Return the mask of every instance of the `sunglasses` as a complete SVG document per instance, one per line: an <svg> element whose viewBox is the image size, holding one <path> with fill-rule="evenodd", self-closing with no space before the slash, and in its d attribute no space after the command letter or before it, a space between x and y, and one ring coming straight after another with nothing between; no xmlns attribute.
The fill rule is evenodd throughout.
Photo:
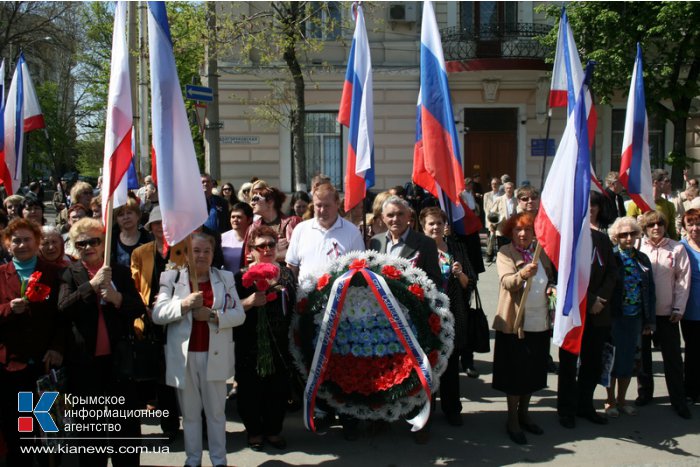
<svg viewBox="0 0 700 467"><path fill-rule="evenodd" d="M225 187L221 189L223 190L221 191L231 191L231 188Z"/></svg>
<svg viewBox="0 0 700 467"><path fill-rule="evenodd" d="M268 242L270 243L265 243L253 246L254 249L260 252L262 252L266 250L271 250L275 248L277 243L273 242Z"/></svg>
<svg viewBox="0 0 700 467"><path fill-rule="evenodd" d="M647 224L647 227L665 227L665 223L660 221L656 221L658 222L655 222Z"/></svg>
<svg viewBox="0 0 700 467"><path fill-rule="evenodd" d="M635 237L637 236L637 233L635 232L621 232L618 234L618 238Z"/></svg>
<svg viewBox="0 0 700 467"><path fill-rule="evenodd" d="M527 202L531 201L535 201L539 199L538 197L520 197L519 200L522 201Z"/></svg>
<svg viewBox="0 0 700 467"><path fill-rule="evenodd" d="M90 246L94 248L100 245L101 245L102 241L100 238L95 237L86 240L76 241L75 240L74 244L76 248L81 250L85 249L89 246Z"/></svg>
<svg viewBox="0 0 700 467"><path fill-rule="evenodd" d="M255 203L262 201L266 201L266 199L264 196L258 195L256 195L251 198L251 202L257 202Z"/></svg>

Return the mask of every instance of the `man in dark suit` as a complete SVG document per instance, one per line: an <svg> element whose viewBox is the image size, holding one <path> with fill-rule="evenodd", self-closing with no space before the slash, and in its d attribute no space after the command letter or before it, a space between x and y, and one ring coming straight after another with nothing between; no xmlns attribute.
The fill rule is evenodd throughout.
<svg viewBox="0 0 700 467"><path fill-rule="evenodd" d="M211 230L220 234L229 231L231 227L229 219L229 209L228 202L223 198L212 193L213 183L210 174L204 173L201 177L202 188L204 192L207 206L208 218L203 225Z"/></svg>
<svg viewBox="0 0 700 467"><path fill-rule="evenodd" d="M369 249L392 256L408 259L416 267L421 268L438 287L442 280L439 264L437 246L434 240L410 228L409 221L411 217L411 211L410 204L405 200L397 196L391 196L383 203L382 214L382 219L388 228L387 232L376 235L370 239ZM426 444L429 439L429 423L424 428L414 433L415 441L419 444Z"/></svg>
<svg viewBox="0 0 700 467"><path fill-rule="evenodd" d="M383 203L382 218L388 228L387 232L376 235L370 240L369 249L388 254L391 256L405 258L412 262L414 266L421 268L436 285L440 284L442 280L438 259L438 251L435 241L424 235L410 228L409 223L411 216L410 204L405 200L397 196L391 196Z"/></svg>
<svg viewBox="0 0 700 467"><path fill-rule="evenodd" d="M616 286L617 268L611 243L607 235L591 228L593 251L590 278L587 296L587 309L580 354L580 364L577 377L577 362L579 356L560 348L559 353L560 362L558 376L557 408L560 424L566 428L574 428L576 415L597 424L607 424L607 419L596 412L593 403L594 390L599 381L602 370L602 355L604 344L610 339L611 317L608 301L612 296Z"/></svg>
<svg viewBox="0 0 700 467"><path fill-rule="evenodd" d="M606 186L605 191L606 199L607 203L604 210L603 214L608 225L611 225L617 217L622 217L626 216L626 209L624 204L624 200L621 194L623 186L619 180L619 173L615 171L611 171L607 175L605 179Z"/></svg>

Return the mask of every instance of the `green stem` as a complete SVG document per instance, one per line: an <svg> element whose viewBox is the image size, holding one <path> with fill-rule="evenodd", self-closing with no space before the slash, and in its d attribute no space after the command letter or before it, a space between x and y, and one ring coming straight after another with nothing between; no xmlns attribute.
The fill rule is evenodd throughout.
<svg viewBox="0 0 700 467"><path fill-rule="evenodd" d="M257 325L256 329L257 333L257 372L259 376L264 377L271 375L275 371L270 340L268 332L269 322L266 306L258 307L257 316Z"/></svg>

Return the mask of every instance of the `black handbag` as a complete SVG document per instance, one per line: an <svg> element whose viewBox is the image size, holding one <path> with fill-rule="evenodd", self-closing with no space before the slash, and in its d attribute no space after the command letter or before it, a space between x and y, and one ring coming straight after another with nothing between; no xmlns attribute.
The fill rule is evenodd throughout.
<svg viewBox="0 0 700 467"><path fill-rule="evenodd" d="M145 314L142 318L146 324L143 336L136 337L132 327L117 343L113 351L113 361L116 380L150 381L158 378L164 350L162 340L155 331L154 325Z"/></svg>
<svg viewBox="0 0 700 467"><path fill-rule="evenodd" d="M487 318L483 310L478 288L475 288L474 292L475 304L472 308L471 303L467 315L467 348L473 352L480 353L486 353L490 352L490 331Z"/></svg>

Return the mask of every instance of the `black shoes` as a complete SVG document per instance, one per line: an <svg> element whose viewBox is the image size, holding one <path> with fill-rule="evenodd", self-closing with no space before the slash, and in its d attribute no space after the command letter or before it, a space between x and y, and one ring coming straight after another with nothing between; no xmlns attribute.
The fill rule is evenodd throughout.
<svg viewBox="0 0 700 467"><path fill-rule="evenodd" d="M577 416L586 419L595 424L604 425L608 423L608 419L600 415L593 410L589 412L581 412L577 413Z"/></svg>
<svg viewBox="0 0 700 467"><path fill-rule="evenodd" d="M639 407L645 406L653 402L653 397L647 396L638 396L635 401L635 405Z"/></svg>
<svg viewBox="0 0 700 467"><path fill-rule="evenodd" d="M523 431L514 432L507 428L507 432L511 440L515 443L520 445L524 445L527 444L527 439Z"/></svg>
<svg viewBox="0 0 700 467"><path fill-rule="evenodd" d="M571 429L575 428L576 424L575 418L573 416L563 415L559 417L559 421L560 425L564 427L564 428Z"/></svg>
<svg viewBox="0 0 700 467"><path fill-rule="evenodd" d="M528 423L520 422L520 425L523 430L532 434L538 435L542 435L544 432L542 428L538 425L534 423Z"/></svg>
<svg viewBox="0 0 700 467"><path fill-rule="evenodd" d="M676 411L679 416L684 419L692 419L692 415L688 407L687 406L684 406L676 408Z"/></svg>
<svg viewBox="0 0 700 467"><path fill-rule="evenodd" d="M457 426L455 427L463 426L463 419L461 414L459 413L446 413L445 415L447 419L448 424L452 426Z"/></svg>
<svg viewBox="0 0 700 467"><path fill-rule="evenodd" d="M277 449L282 450L286 448L287 447L287 443L285 439L281 436L277 435L279 436L270 436L266 437L265 441L272 446Z"/></svg>

